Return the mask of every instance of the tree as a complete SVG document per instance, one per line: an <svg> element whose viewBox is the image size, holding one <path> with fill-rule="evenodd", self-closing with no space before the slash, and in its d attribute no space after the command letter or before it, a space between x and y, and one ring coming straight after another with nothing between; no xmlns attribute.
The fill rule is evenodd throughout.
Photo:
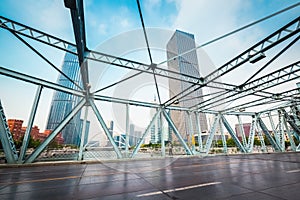
<svg viewBox="0 0 300 200"><path fill-rule="evenodd" d="M40 140L36 139L38 140L34 140L31 136L29 139L28 146L28 148L35 148L41 144ZM22 137L18 140L14 141L15 143L15 145L16 149L20 149L23 143L24 136Z"/></svg>
<svg viewBox="0 0 300 200"><path fill-rule="evenodd" d="M227 138L226 144L227 142L227 147L236 147L236 145L233 139L234 138L229 138L228 140Z"/></svg>
<svg viewBox="0 0 300 200"><path fill-rule="evenodd" d="M48 148L54 149L58 148L58 143L54 140L53 140L48 144Z"/></svg>
<svg viewBox="0 0 300 200"><path fill-rule="evenodd" d="M222 140L217 140L217 147L223 147L223 143Z"/></svg>
<svg viewBox="0 0 300 200"><path fill-rule="evenodd" d="M254 137L254 145L258 145L257 146L261 145L261 144L260 140L256 137Z"/></svg>
<svg viewBox="0 0 300 200"><path fill-rule="evenodd" d="M41 143L41 141L37 139L38 140L34 140L31 136L29 142L28 147L30 148L34 148L38 147Z"/></svg>
<svg viewBox="0 0 300 200"><path fill-rule="evenodd" d="M265 145L271 145L271 142L267 139L266 135L264 135L264 139Z"/></svg>

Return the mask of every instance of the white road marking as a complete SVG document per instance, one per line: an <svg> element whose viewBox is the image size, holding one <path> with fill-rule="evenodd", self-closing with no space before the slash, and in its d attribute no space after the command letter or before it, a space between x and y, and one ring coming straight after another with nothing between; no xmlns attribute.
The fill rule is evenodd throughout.
<svg viewBox="0 0 300 200"><path fill-rule="evenodd" d="M150 196L166 193L168 193L172 192L185 190L197 188L213 185L221 184L221 182L208 182L210 183L205 183L201 184L188 186L179 188L170 189L162 191L153 192L137 195L137 197L141 197Z"/></svg>
<svg viewBox="0 0 300 200"><path fill-rule="evenodd" d="M300 169L295 169L297 170L291 170L285 172L287 173L295 173L300 172Z"/></svg>

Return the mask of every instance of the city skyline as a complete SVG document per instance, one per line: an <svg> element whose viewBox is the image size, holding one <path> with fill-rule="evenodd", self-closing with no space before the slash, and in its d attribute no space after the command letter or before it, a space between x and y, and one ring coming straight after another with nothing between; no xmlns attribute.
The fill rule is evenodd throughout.
<svg viewBox="0 0 300 200"><path fill-rule="evenodd" d="M254 20L244 20L251 15L242 13L252 8L238 4L243 12L236 18L235 27L227 31L228 26L218 21L211 28L199 26L199 22L207 19L192 15L182 15L182 10L193 12L195 7L204 3L193 2L194 5L175 2L162 1L167 7L166 11L171 11L171 4L176 7L175 18L168 16L169 27L148 28L151 24L147 11L149 5L146 0L140 7L140 0L136 2L136 12L132 12L140 23L137 30L124 29L116 35L109 34L110 37L93 47L91 45L91 23L93 19L90 14L92 2L86 1L63 1L63 7L70 13L66 25L71 21L73 36L70 43L65 38L43 30L39 27L0 16L1 35L4 31L12 33L4 43L13 38L27 47L21 50L13 41L7 51L14 54L13 60L4 50L0 57L6 66L0 66L0 72L4 86L0 83L1 97L1 129L5 135L1 139L9 163L31 163L37 161L44 151L48 150L54 139L61 133L66 144L75 144L58 147L78 147L78 155L75 159L83 161L88 153L88 140L96 140L107 143L98 150L106 149L111 153L106 156L121 159L144 155L143 147L153 139L160 149L157 153L164 158L167 148L165 141L171 141L183 151L178 154L195 155L206 155L215 152L215 139L224 153L229 152L226 143L226 135L232 137L228 145L238 147L231 153L253 153L258 143L255 137L259 138L262 152L267 151L271 143L273 152L285 152L288 140L293 151L298 151L300 147L293 139L299 140L299 129L297 119L299 90L295 87L299 81L299 14L295 12L300 6L299 2L288 7L284 4L270 14ZM6 115L3 108L9 111L8 118L28 120L28 129L20 128L20 121L16 120L16 128L25 133L19 157L7 125ZM44 133L47 137L24 159L31 130L37 135L41 132L36 125L42 117L47 124ZM243 137L240 143L237 131L232 130L237 122L241 125L252 122L248 142ZM63 62L58 64L54 51L64 53ZM129 150L127 143L130 138L132 145L138 139L137 145ZM220 35L217 30L222 24L227 27ZM156 94L158 100L155 104L148 98ZM203 32L213 38L204 41ZM120 27L130 21L118 20ZM226 12L231 11L233 3L229 3ZM171 129L175 140L169 140ZM22 53L27 50L31 51L31 56ZM134 11L128 2L127 9ZM181 21L183 27L176 25ZM126 138L126 147L122 147ZM197 32L192 31L197 25ZM18 114L11 118L11 113ZM196 142L194 135L199 135ZM264 139L270 140L268 145ZM105 15L107 21L111 18ZM16 134L19 139L22 134ZM27 116L22 115L26 110ZM47 16L41 12L40 16ZM88 134L91 128L92 135ZM94 20L97 24L102 22ZM270 126L274 132L269 131Z"/></svg>
<svg viewBox="0 0 300 200"><path fill-rule="evenodd" d="M160 24L160 20L148 20L146 25L174 29L176 28L195 33L197 39L197 43L201 44L206 41L249 22L262 17L275 11L286 7L295 1L289 1L272 3L252 1L243 2L237 1L221 6L219 2L205 2L199 1L190 3L186 2L171 2L161 1L156 4L147 2L145 6L145 19L157 10L152 8L159 8L158 11L164 8L168 8L166 14L169 19ZM4 3L2 8L0 8L4 16L25 24L31 25L63 38L73 41L73 39L70 21L65 22L61 19L69 18L69 12L63 7L62 2L48 3L43 6L39 3L30 5L31 9L47 11L56 10L57 15L54 16L57 20L34 17L26 17L24 13L20 12L11 12L10 6L15 6L16 9L22 7L26 8L29 1L25 3L12 1ZM137 20L131 20L130 12L125 12L127 16L122 16L123 20L122 27L113 31L113 27L107 27L112 20L102 21L100 23L104 28L100 30L92 26L92 22L96 21L93 17L98 19L102 16L97 16L95 11L91 7L107 9L113 7L118 10L122 7L129 11L135 12L135 4L122 2L119 7L113 3L103 1L104 6L100 3L94 4L86 2L87 16L88 41L91 48L106 40L114 34L124 31L132 30L140 25ZM205 49L215 63L220 63L243 49L269 30L281 25L293 18L295 11L285 13L281 19L274 18L272 23L274 27L259 25L254 32L258 34L241 33L231 45L226 42L216 46ZM49 70L42 61L33 61L30 59L31 55L28 51L23 52L21 49L25 49L22 45L15 42L12 42L13 38L6 38L7 33L3 30L0 39L1 44L10 47L9 42L15 45L12 49L15 53L21 56L20 59L14 59L13 54L5 52L1 55L3 64L14 69L19 69L23 72L30 74L39 75L47 80L55 80L58 75ZM7 85L17 88L22 88L23 84L19 84L7 78L3 78L4 84L0 84L1 91L6 94L1 97L7 113L7 117L20 118L27 120L26 109L21 107L17 104L11 105L15 100L14 96ZM45 116L45 110L49 110L49 103L42 103L39 106L43 112L36 117L36 122L41 127L45 127L46 120L41 116ZM34 88L29 91L16 91L17 94L23 97L25 107L31 107L31 102L27 95L32 95ZM50 50L48 55L58 67L61 64L62 52L55 53ZM193 14L198 19L196 24L189 20ZM212 13L210 16L205 9L212 8ZM51 99L51 94L47 94L46 99ZM244 12L243 18L239 18L241 12ZM37 45L43 52L49 49L44 49ZM257 11L256 6L260 6L260 12ZM216 26L216 24L221 24L224 26ZM106 26L109 30L104 32ZM108 15L111 19L115 16ZM59 24L53 24L53 20ZM240 72L243 76L246 72ZM224 12L217 12L224 9ZM158 63L160 58L155 60ZM214 13L219 13L216 17ZM223 52L221 57L219 52ZM43 66L42 69L37 67ZM161 15L157 15L159 19ZM254 33L253 29L250 33ZM37 68L43 70L36 70ZM222 56L223 60L220 61Z"/></svg>

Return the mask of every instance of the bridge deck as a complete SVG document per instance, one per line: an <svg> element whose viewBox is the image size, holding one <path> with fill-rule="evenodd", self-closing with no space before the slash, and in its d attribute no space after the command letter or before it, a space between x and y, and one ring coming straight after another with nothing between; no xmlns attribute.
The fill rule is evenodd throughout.
<svg viewBox="0 0 300 200"><path fill-rule="evenodd" d="M78 164L78 163L39 165L35 165L28 167L0 167L0 199L41 199L45 200L50 199L103 199L108 200L115 199L299 199L300 193L300 153L278 153L276 154L240 155L230 156L225 156L181 158L176 157L163 159L123 161L105 162Z"/></svg>

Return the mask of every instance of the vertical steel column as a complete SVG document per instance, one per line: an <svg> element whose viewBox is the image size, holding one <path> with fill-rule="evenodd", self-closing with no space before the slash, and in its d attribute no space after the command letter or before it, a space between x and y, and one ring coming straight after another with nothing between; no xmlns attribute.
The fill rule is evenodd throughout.
<svg viewBox="0 0 300 200"><path fill-rule="evenodd" d="M126 104L126 131L125 146L125 157L127 158L129 154L129 148L128 150L129 142L129 135L130 123L129 108L129 104Z"/></svg>
<svg viewBox="0 0 300 200"><path fill-rule="evenodd" d="M202 132L200 124L199 115L199 114L200 113L196 112L195 111L196 123L198 134L198 138L199 152L202 152L203 151L202 136Z"/></svg>
<svg viewBox="0 0 300 200"><path fill-rule="evenodd" d="M239 126L240 132L242 135L242 142L244 147L248 146L247 145L247 141L245 135L244 129L241 119L239 115L237 115Z"/></svg>
<svg viewBox="0 0 300 200"><path fill-rule="evenodd" d="M31 111L27 126L24 136L22 144L18 161L18 163L22 163L25 157L26 152L30 138L30 135L32 128L36 113L37 109L41 94L43 87L40 85L39 85L36 92L34 100Z"/></svg>
<svg viewBox="0 0 300 200"><path fill-rule="evenodd" d="M85 106L84 117L83 122L82 129L80 144L78 159L79 160L83 160L83 152L84 142L86 135L86 125L88 113L88 107L87 105Z"/></svg>
<svg viewBox="0 0 300 200"><path fill-rule="evenodd" d="M193 155L192 151L190 149L180 134L174 123L170 117L169 116L167 112L163 109L162 110L163 114L165 118L173 130L175 135L176 135L179 140L185 149L187 154L189 155Z"/></svg>
<svg viewBox="0 0 300 200"><path fill-rule="evenodd" d="M207 139L205 147L206 149L205 153L208 154L213 140L215 132L216 132L218 124L219 124L220 114L217 114L214 119L213 126L212 126L210 131L209 134L208 139Z"/></svg>
<svg viewBox="0 0 300 200"><path fill-rule="evenodd" d="M296 151L296 146L294 140L290 131L287 123L287 119L283 116L283 122L287 132L288 137L290 142L291 148L293 151Z"/></svg>
<svg viewBox="0 0 300 200"><path fill-rule="evenodd" d="M222 120L219 120L219 124L221 135L223 147L223 152L226 153L228 152L226 139L224 134L223 125L221 121Z"/></svg>
<svg viewBox="0 0 300 200"><path fill-rule="evenodd" d="M278 116L279 120L278 118L279 122L278 120L279 137L280 143L279 143L282 148L283 153L285 150L285 136L283 124L283 118L282 114L280 110L278 110Z"/></svg>
<svg viewBox="0 0 300 200"><path fill-rule="evenodd" d="M161 111L159 109L153 117L151 121L143 134L142 139L141 137L133 152L131 156L132 159L135 155L136 155L140 148L145 138L149 132L151 128L156 121Z"/></svg>
<svg viewBox="0 0 300 200"><path fill-rule="evenodd" d="M1 142L5 155L5 157L7 161L9 164L15 164L18 158L18 155L14 142L12 135L10 132L9 127L7 123L3 108L0 99L0 138Z"/></svg>
<svg viewBox="0 0 300 200"><path fill-rule="evenodd" d="M163 123L162 114L160 111L159 118L159 123L158 123L160 128L161 140L161 156L164 157L165 157L165 140L163 130Z"/></svg>
<svg viewBox="0 0 300 200"><path fill-rule="evenodd" d="M235 133L226 119L223 115L221 115L221 119L225 127L233 139L237 146L240 150L241 152L245 153L247 152L245 148L240 142Z"/></svg>
<svg viewBox="0 0 300 200"><path fill-rule="evenodd" d="M86 103L86 99L84 97L76 106L65 118L53 131L44 141L42 144L37 147L33 153L26 158L25 163L32 163L42 152L47 146L59 133L68 123L81 109L85 104Z"/></svg>
<svg viewBox="0 0 300 200"><path fill-rule="evenodd" d="M254 142L255 136L255 132L256 126L255 128L256 120L256 116L252 116L252 121L251 125L249 138L248 141L247 149L248 153L251 153L253 149Z"/></svg>
<svg viewBox="0 0 300 200"><path fill-rule="evenodd" d="M194 133L192 120L192 116L190 112L190 111L187 112L189 124L189 133L192 146L192 149L191 149L194 153L195 151L195 146Z"/></svg>
<svg viewBox="0 0 300 200"><path fill-rule="evenodd" d="M283 151L280 141L279 136L278 138L278 133L277 133L273 119L271 115L271 112L269 112L268 115L270 123L272 128L276 143L277 143L280 149L280 151Z"/></svg>
<svg viewBox="0 0 300 200"><path fill-rule="evenodd" d="M122 155L111 134L110 133L110 132L105 123L100 113L93 100L91 99L89 99L89 102L98 120L108 139L112 145L118 158L122 158Z"/></svg>

